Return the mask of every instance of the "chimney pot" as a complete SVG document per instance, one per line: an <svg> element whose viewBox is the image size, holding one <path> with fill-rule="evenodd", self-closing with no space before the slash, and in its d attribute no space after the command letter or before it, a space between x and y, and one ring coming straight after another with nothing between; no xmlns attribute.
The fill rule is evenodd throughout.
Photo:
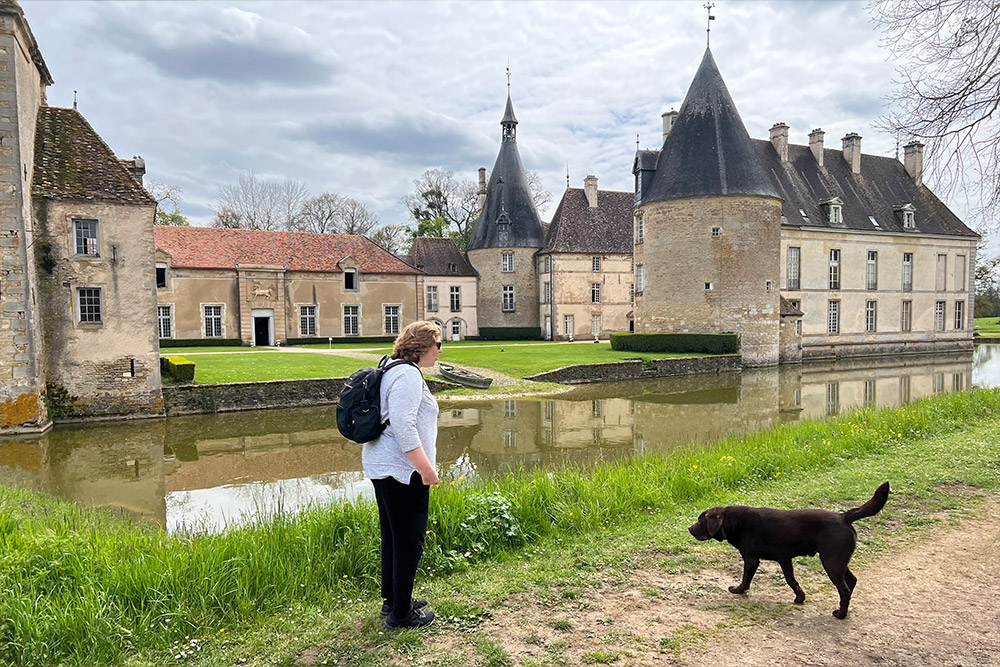
<svg viewBox="0 0 1000 667"><path fill-rule="evenodd" d="M861 166L861 143L862 137L856 133L851 132L842 139L842 150L845 161L850 165L851 172L859 175Z"/></svg>
<svg viewBox="0 0 1000 667"><path fill-rule="evenodd" d="M913 181L916 186L922 185L923 157L924 144L915 140L904 146L904 164L906 171Z"/></svg>
<svg viewBox="0 0 1000 667"><path fill-rule="evenodd" d="M661 116L663 124L663 140L665 141L667 137L670 133L678 115L678 112L671 108L671 110L662 114Z"/></svg>
<svg viewBox="0 0 1000 667"><path fill-rule="evenodd" d="M825 132L818 128L809 133L809 146L819 167L824 167L824 142Z"/></svg>
<svg viewBox="0 0 1000 667"><path fill-rule="evenodd" d="M789 126L782 122L778 122L770 128L770 140L779 157L780 161L784 163L788 162L788 144Z"/></svg>
<svg viewBox="0 0 1000 667"><path fill-rule="evenodd" d="M588 175L584 180L584 191L590 208L596 208L598 204L598 180L596 176L592 175Z"/></svg>

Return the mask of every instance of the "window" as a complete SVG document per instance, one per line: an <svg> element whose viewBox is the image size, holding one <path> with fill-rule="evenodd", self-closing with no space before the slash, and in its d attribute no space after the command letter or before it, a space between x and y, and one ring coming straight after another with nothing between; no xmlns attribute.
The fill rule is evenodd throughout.
<svg viewBox="0 0 1000 667"><path fill-rule="evenodd" d="M772 281L768 280L767 282L766 280L765 286L766 292L768 292L772 291L773 285Z"/></svg>
<svg viewBox="0 0 1000 667"><path fill-rule="evenodd" d="M458 273L458 267L457 263L449 263L448 265L448 269L449 273L454 274Z"/></svg>
<svg viewBox="0 0 1000 667"><path fill-rule="evenodd" d="M601 271L601 257L597 256L598 257L592 257L592 271L597 272Z"/></svg>
<svg viewBox="0 0 1000 667"><path fill-rule="evenodd" d="M903 255L902 278L902 291L912 291L913 285L913 252L904 252Z"/></svg>
<svg viewBox="0 0 1000 667"><path fill-rule="evenodd" d="M204 305L203 310L205 333L205 338L213 338L222 337L222 305Z"/></svg>
<svg viewBox="0 0 1000 667"><path fill-rule="evenodd" d="M551 302L551 284L548 280L543 283L543 303L547 304Z"/></svg>
<svg viewBox="0 0 1000 667"><path fill-rule="evenodd" d="M461 286L450 286L450 308L451 312L461 312Z"/></svg>
<svg viewBox="0 0 1000 667"><path fill-rule="evenodd" d="M966 258L963 254L956 256L956 264L955 289L959 291L966 291L967 287L967 281Z"/></svg>
<svg viewBox="0 0 1000 667"><path fill-rule="evenodd" d="M828 301L828 334L839 334L839 329L840 314L839 310L840 302L835 300Z"/></svg>
<svg viewBox="0 0 1000 667"><path fill-rule="evenodd" d="M398 335L400 328L400 305L383 305L384 315L384 333L387 335Z"/></svg>
<svg viewBox="0 0 1000 667"><path fill-rule="evenodd" d="M98 245L98 220L73 220L74 229L75 249L75 254L96 257L100 256Z"/></svg>
<svg viewBox="0 0 1000 667"><path fill-rule="evenodd" d="M344 290L354 291L358 290L357 270L353 269L344 269Z"/></svg>
<svg viewBox="0 0 1000 667"><path fill-rule="evenodd" d="M801 318L797 318L795 322L795 333L798 337L802 335L802 320Z"/></svg>
<svg viewBox="0 0 1000 667"><path fill-rule="evenodd" d="M955 330L965 330L965 318L964 314L965 306L965 301L960 300L955 302L954 325Z"/></svg>
<svg viewBox="0 0 1000 667"><path fill-rule="evenodd" d="M713 227L711 231L712 238L713 237L720 237L721 235L721 228L719 227Z"/></svg>
<svg viewBox="0 0 1000 667"><path fill-rule="evenodd" d="M601 283L591 283L591 303L601 303Z"/></svg>
<svg viewBox="0 0 1000 667"><path fill-rule="evenodd" d="M636 266L636 277L635 284L637 293L641 294L644 289L644 266L640 264Z"/></svg>
<svg viewBox="0 0 1000 667"><path fill-rule="evenodd" d="M878 255L877 251L867 251L866 284L867 290L872 291L877 290L877 261Z"/></svg>
<svg viewBox="0 0 1000 667"><path fill-rule="evenodd" d="M644 213L641 211L637 212L635 217L636 223L635 242L636 244L643 243L644 239Z"/></svg>
<svg viewBox="0 0 1000 667"><path fill-rule="evenodd" d="M837 414L839 410L839 382L833 381L827 383L827 389L826 393L827 403L827 416L833 416Z"/></svg>
<svg viewBox="0 0 1000 667"><path fill-rule="evenodd" d="M908 300L902 301L901 318L901 332L908 332L912 331L912 301Z"/></svg>
<svg viewBox="0 0 1000 667"><path fill-rule="evenodd" d="M564 335L572 337L574 334L574 315L564 315Z"/></svg>
<svg viewBox="0 0 1000 667"><path fill-rule="evenodd" d="M635 295L635 288L634 284L630 284L629 289L629 301L630 303L634 303Z"/></svg>
<svg viewBox="0 0 1000 667"><path fill-rule="evenodd" d="M156 288L165 288L167 285L166 277L167 267L165 263L156 263Z"/></svg>
<svg viewBox="0 0 1000 667"><path fill-rule="evenodd" d="M502 312L513 312L515 309L515 293L513 285L504 285L502 288Z"/></svg>
<svg viewBox="0 0 1000 667"><path fill-rule="evenodd" d="M517 405L516 401L512 400L504 400L504 419L513 419L517 417Z"/></svg>
<svg viewBox="0 0 1000 667"><path fill-rule="evenodd" d="M313 337L317 336L316 318L316 305L300 305L299 309L300 329L300 336L305 337Z"/></svg>
<svg viewBox="0 0 1000 667"><path fill-rule="evenodd" d="M706 291L710 291L714 288L712 282L705 282L704 284L704 288Z"/></svg>
<svg viewBox="0 0 1000 667"><path fill-rule="evenodd" d="M787 264L786 271L787 275L786 282L787 289L792 290L796 290L800 289L800 269L801 251L800 247L789 246L787 249L787 256L786 260Z"/></svg>
<svg viewBox="0 0 1000 667"><path fill-rule="evenodd" d="M876 383L874 379L865 380L864 389L864 406L873 406L876 402Z"/></svg>
<svg viewBox="0 0 1000 667"><path fill-rule="evenodd" d="M915 218L914 211L910 210L903 210L903 225L904 229L911 229L915 228Z"/></svg>
<svg viewBox="0 0 1000 667"><path fill-rule="evenodd" d="M517 432L509 430L504 430L504 447L507 449L513 449L517 447Z"/></svg>
<svg viewBox="0 0 1000 667"><path fill-rule="evenodd" d="M595 339L599 338L602 328L602 318L600 314L592 315L592 334Z"/></svg>
<svg viewBox="0 0 1000 667"><path fill-rule="evenodd" d="M902 375L899 379L899 403L902 405L909 403L911 399L911 379L909 375Z"/></svg>
<svg viewBox="0 0 1000 667"><path fill-rule="evenodd" d="M865 314L865 324L866 332L871 333L876 332L877 320L877 301L871 300L866 301Z"/></svg>
<svg viewBox="0 0 1000 667"><path fill-rule="evenodd" d="M603 399L592 399L592 418L603 418L604 414L604 403Z"/></svg>
<svg viewBox="0 0 1000 667"><path fill-rule="evenodd" d="M840 249L831 249L829 257L829 289L834 290L840 290L840 257L841 253Z"/></svg>
<svg viewBox="0 0 1000 667"><path fill-rule="evenodd" d="M947 289L946 284L947 256L946 254L937 254L936 277L936 291L944 291Z"/></svg>
<svg viewBox="0 0 1000 667"><path fill-rule="evenodd" d="M546 255L543 259L543 273L551 273L551 255Z"/></svg>
<svg viewBox="0 0 1000 667"><path fill-rule="evenodd" d="M159 305L157 308L158 332L159 338L173 338L172 317L172 306L168 305Z"/></svg>
<svg viewBox="0 0 1000 667"><path fill-rule="evenodd" d="M426 286L426 310L430 312L438 312L438 286Z"/></svg>
<svg viewBox="0 0 1000 667"><path fill-rule="evenodd" d="M946 306L945 301L935 301L935 331L945 331L945 316Z"/></svg>
<svg viewBox="0 0 1000 667"><path fill-rule="evenodd" d="M359 311L360 307L357 305L343 305L343 319L344 335L349 336L355 336L359 335Z"/></svg>
<svg viewBox="0 0 1000 667"><path fill-rule="evenodd" d="M832 224L842 224L843 221L842 216L842 209L840 205L830 205L830 217L829 219Z"/></svg>
<svg viewBox="0 0 1000 667"><path fill-rule="evenodd" d="M514 272L514 253L501 253L501 268L502 272Z"/></svg>

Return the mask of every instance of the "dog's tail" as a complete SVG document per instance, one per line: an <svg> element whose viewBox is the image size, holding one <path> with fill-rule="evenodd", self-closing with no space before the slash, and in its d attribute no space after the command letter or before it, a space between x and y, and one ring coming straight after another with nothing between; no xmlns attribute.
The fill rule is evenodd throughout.
<svg viewBox="0 0 1000 667"><path fill-rule="evenodd" d="M863 505L843 512L841 516L844 518L845 522L850 524L857 520L875 515L881 511L887 501L889 490L889 483L885 482L876 490L872 498Z"/></svg>

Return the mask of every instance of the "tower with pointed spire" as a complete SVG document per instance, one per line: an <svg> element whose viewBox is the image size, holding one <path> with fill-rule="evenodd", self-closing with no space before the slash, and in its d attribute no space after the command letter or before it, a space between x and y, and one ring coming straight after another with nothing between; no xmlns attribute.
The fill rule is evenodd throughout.
<svg viewBox="0 0 1000 667"><path fill-rule="evenodd" d="M535 254L543 245L542 226L529 189L526 175L517 149L516 136L517 121L513 108L508 85L508 93L505 111L501 121L502 132L500 149L486 189L486 196L478 219L472 229L467 249L469 262L480 276L478 291L479 324L482 335L489 336L492 330L505 329L504 337L516 336L538 338L540 334L538 314L539 296L538 280L535 268Z"/></svg>
<svg viewBox="0 0 1000 667"><path fill-rule="evenodd" d="M739 333L744 365L777 365L779 357L779 291L782 200L748 134L711 53L708 48L656 160L638 153L634 168L637 186L635 214L637 226L643 226L642 242L637 235L634 256L636 275L635 324L636 332Z"/></svg>

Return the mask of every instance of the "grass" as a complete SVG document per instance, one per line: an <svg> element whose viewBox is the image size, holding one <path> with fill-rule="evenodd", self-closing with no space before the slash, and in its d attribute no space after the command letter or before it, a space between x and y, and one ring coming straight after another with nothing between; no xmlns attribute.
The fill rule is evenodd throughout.
<svg viewBox="0 0 1000 667"><path fill-rule="evenodd" d="M876 521L926 527L921 515L900 512L907 503L949 503L939 489L950 482L992 488L1000 487L1000 391L979 391L929 398L895 410L855 412L835 420L796 423L745 436L731 436L705 447L550 473L517 472L469 487L462 483L436 489L432 495L431 528L418 580L442 613L442 626L473 631L489 609L519 590L529 589L559 605L565 590L585 592L593 585L613 585L631 553L651 546L662 554L679 554L676 567L693 568L686 526L701 506L734 502L764 505L846 507L868 498L877 484L887 478L894 484L889 508ZM302 650L315 650L332 664L384 665L398 656L420 654L427 634L382 632L375 614L378 583L377 516L371 503L335 504L238 528L226 534L170 537L159 530L28 492L0 487L0 664L233 664L250 655L257 664L290 664ZM493 665L507 658L496 638L477 635L476 652ZM885 548L877 540L867 539L868 548Z"/></svg>
<svg viewBox="0 0 1000 667"><path fill-rule="evenodd" d="M979 334L983 337L1000 337L1000 318L996 317L982 317L974 319L975 326L979 327Z"/></svg>
<svg viewBox="0 0 1000 667"><path fill-rule="evenodd" d="M224 354L205 354L187 357L196 364L195 381L199 384L224 383L335 377L345 377L361 368L373 365L373 361L340 356L309 353L270 352L264 355Z"/></svg>

